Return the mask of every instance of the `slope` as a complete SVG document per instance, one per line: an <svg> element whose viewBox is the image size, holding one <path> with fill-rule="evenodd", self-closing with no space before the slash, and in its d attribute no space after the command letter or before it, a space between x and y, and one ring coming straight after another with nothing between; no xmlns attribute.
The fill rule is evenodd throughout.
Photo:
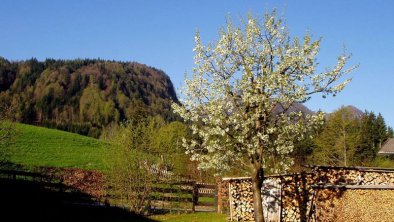
<svg viewBox="0 0 394 222"><path fill-rule="evenodd" d="M176 118L171 109L171 101L178 101L174 88L170 79L163 71L152 67L134 62L122 62L94 59L57 60L49 59L40 62L33 58L25 61L9 61L0 57L0 103L14 108L14 119L22 123L37 124L44 126L96 137L100 135L102 129L112 123L122 121L126 119L158 115L162 116L165 120L170 121Z"/></svg>
<svg viewBox="0 0 394 222"><path fill-rule="evenodd" d="M106 147L111 145L102 141L92 138L72 133L40 127L17 123L16 127L18 134L12 149L11 162L15 164L20 164L29 167L41 166L60 167L72 168L91 169L96 169L101 170L105 168L105 165L103 161Z"/></svg>

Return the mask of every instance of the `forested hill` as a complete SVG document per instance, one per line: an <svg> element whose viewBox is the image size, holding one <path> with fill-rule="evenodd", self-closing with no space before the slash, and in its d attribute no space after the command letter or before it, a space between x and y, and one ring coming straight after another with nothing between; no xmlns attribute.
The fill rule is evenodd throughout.
<svg viewBox="0 0 394 222"><path fill-rule="evenodd" d="M23 61L9 61L0 57L0 103L9 105L14 109L13 113L16 120L21 122L53 127L97 137L102 128L113 122L117 122L128 118L151 115L160 115L167 121L175 118L171 110L171 100L177 101L176 93L170 79L163 71L135 62L124 62L108 61L97 59L56 60L50 59L43 61L38 61L34 59Z"/></svg>

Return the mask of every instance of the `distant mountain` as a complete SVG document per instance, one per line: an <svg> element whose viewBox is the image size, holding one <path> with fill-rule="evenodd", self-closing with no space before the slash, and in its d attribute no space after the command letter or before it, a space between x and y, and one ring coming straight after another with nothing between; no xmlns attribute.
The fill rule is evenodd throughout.
<svg viewBox="0 0 394 222"><path fill-rule="evenodd" d="M300 111L306 114L312 115L316 113L308 108L308 107L300 103L295 103L289 110L289 112L294 111ZM343 108L347 109L351 114L354 118L356 118L361 119L364 114L365 113L356 107L351 105L347 105L349 106L343 106ZM331 114L332 113L326 113L326 118L329 118Z"/></svg>
<svg viewBox="0 0 394 222"><path fill-rule="evenodd" d="M361 118L364 114L364 112L359 109L358 108L351 105L346 106L344 107L351 112L353 116L357 118Z"/></svg>
<svg viewBox="0 0 394 222"><path fill-rule="evenodd" d="M168 121L175 118L171 108L171 101L178 101L173 85L169 77L162 71L152 67L134 62L119 62L94 59L58 60L48 59L40 62L35 59L11 62L0 57L0 103L6 103L13 106L15 110L14 115L15 119L21 122L53 127L97 137L101 129L113 122L118 122L128 118L152 115L159 115Z"/></svg>
<svg viewBox="0 0 394 222"><path fill-rule="evenodd" d="M341 107L349 111L352 117L353 116L354 118L361 119L364 114L365 113L356 107L351 105L349 105ZM327 113L326 116L326 118L329 118L331 114L332 113Z"/></svg>
<svg viewBox="0 0 394 222"><path fill-rule="evenodd" d="M315 112L311 110L307 107L304 105L300 103L295 103L291 109L289 110L294 111L300 111L304 114L307 115L307 114L311 115L315 114Z"/></svg>

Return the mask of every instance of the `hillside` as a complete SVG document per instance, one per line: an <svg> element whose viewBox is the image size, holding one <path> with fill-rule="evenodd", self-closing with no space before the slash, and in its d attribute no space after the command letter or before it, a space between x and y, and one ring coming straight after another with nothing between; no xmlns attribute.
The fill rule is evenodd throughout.
<svg viewBox="0 0 394 222"><path fill-rule="evenodd" d="M48 59L42 62L35 59L11 62L0 57L0 103L5 103L14 107L14 118L18 121L23 123L36 124L92 136L98 137L102 128L113 122L117 122L129 118L152 115L160 115L167 121L175 119L170 107L171 101L177 101L176 94L170 79L163 71L134 62L119 62L94 59L58 60Z"/></svg>
<svg viewBox="0 0 394 222"><path fill-rule="evenodd" d="M356 107L351 105L346 105L348 106L344 106L340 107L343 108L347 110L353 118L357 119L361 119L365 113ZM327 113L326 116L327 119L331 117L330 116L336 111L331 112L333 113Z"/></svg>
<svg viewBox="0 0 394 222"><path fill-rule="evenodd" d="M349 111L352 117L359 119L361 119L365 113L356 107L351 105L346 105L348 106L343 106L340 108L344 108ZM302 113L312 115L316 113L303 104L299 103L295 103L289 110L290 111L301 111ZM333 113L326 113L326 118L330 118L330 117L335 111L331 112Z"/></svg>
<svg viewBox="0 0 394 222"><path fill-rule="evenodd" d="M12 149L11 162L15 164L18 164L29 167L39 166L62 167L69 168L92 169L104 169L103 156L105 153L105 147L110 145L100 140L76 134L53 129L50 129L23 124L16 124L18 136Z"/></svg>

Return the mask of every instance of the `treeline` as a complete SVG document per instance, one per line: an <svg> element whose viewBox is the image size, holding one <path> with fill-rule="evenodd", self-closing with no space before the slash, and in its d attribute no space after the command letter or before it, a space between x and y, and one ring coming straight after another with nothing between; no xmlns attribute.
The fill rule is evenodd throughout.
<svg viewBox="0 0 394 222"><path fill-rule="evenodd" d="M386 159L377 155L378 151L387 139L394 137L393 128L387 126L383 117L380 113L377 115L373 112L366 111L360 114L354 111L352 107L342 107L327 117L325 122L321 129L314 133L313 138L308 137L297 143L294 150L294 154L296 162L295 167L297 168L304 164L328 165L341 166L381 166Z"/></svg>
<svg viewBox="0 0 394 222"><path fill-rule="evenodd" d="M158 115L168 122L177 119L171 110L171 101L177 101L176 94L170 79L163 71L134 62L121 62L93 59L60 60L48 59L41 61L33 58L25 61L9 61L0 57L0 103L13 108L13 118L17 121L30 124L36 124L78 133L95 137L99 137L103 128L114 122L119 122L128 119Z"/></svg>

